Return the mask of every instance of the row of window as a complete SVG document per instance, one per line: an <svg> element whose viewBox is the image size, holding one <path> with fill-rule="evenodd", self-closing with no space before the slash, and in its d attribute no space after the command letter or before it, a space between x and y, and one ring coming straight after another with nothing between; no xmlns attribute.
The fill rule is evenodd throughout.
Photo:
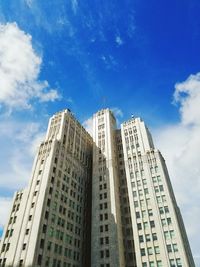
<svg viewBox="0 0 200 267"><path fill-rule="evenodd" d="M156 247L151 248L153 247L148 247L147 249L143 248L140 249L141 255L141 256L152 255L155 253L156 254L160 254L160 251L159 246L154 246Z"/></svg>

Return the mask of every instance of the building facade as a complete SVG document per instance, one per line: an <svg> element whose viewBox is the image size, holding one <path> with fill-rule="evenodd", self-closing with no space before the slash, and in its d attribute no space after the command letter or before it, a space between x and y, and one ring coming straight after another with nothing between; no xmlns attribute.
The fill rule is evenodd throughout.
<svg viewBox="0 0 200 267"><path fill-rule="evenodd" d="M0 249L0 266L29 267L49 266L54 267L151 267L195 267L183 222L172 188L164 159L159 151L154 147L151 135L141 118L132 118L121 125L121 129L117 129L115 119L110 109L104 109L93 115L93 140L68 109L54 115L50 120L45 140L41 144L35 159L29 186L25 189L16 193L14 197L11 214L3 234Z"/></svg>
<svg viewBox="0 0 200 267"><path fill-rule="evenodd" d="M50 120L45 140L41 144L34 163L31 180L27 189L23 192L16 193L10 218L4 232L1 244L1 255L0 253L1 266L35 266L51 266L64 267L73 266L90 266L90 214L89 210L91 205L90 200L91 185L92 139L86 131L74 117L69 110L65 110L54 115Z"/></svg>

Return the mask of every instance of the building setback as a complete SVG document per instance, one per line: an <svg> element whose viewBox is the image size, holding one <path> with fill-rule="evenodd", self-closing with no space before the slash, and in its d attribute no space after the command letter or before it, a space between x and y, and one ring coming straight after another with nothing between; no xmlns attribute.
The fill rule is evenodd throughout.
<svg viewBox="0 0 200 267"><path fill-rule="evenodd" d="M68 109L55 114L50 120L45 140L41 144L35 159L30 182L27 188L15 194L9 220L5 227L0 246L0 267L41 267L166 267L195 267L183 222L172 188L164 159L159 151L154 147L151 135L141 118L132 118L121 125L121 129L117 129L115 119L110 109L104 109L93 115L93 139L80 124Z"/></svg>

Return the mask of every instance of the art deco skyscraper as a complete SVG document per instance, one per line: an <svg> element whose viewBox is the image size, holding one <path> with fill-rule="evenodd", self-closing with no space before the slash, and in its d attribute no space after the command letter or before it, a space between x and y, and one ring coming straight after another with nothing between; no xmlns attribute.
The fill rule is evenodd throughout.
<svg viewBox="0 0 200 267"><path fill-rule="evenodd" d="M119 184L118 167L116 153L116 142L115 138L116 132L116 122L112 113L108 109L97 112L93 117L93 137L96 145L93 148L93 168L92 191L92 248L91 253L92 267L100 266L102 267L121 266L125 266L124 255L122 230L120 205L119 190Z"/></svg>
<svg viewBox="0 0 200 267"><path fill-rule="evenodd" d="M68 109L54 115L50 120L48 130L44 142L41 144L34 163L31 180L27 189L17 192L15 196L11 213L8 223L5 227L0 248L0 266L5 267L11 266L16 267L22 266L27 267L149 267L195 267L192 255L182 219L173 191L164 159L161 154L154 146L150 132L140 118L132 118L121 125L121 129L116 129L116 122L112 112L108 109L104 109L93 115L93 140Z"/></svg>
<svg viewBox="0 0 200 267"><path fill-rule="evenodd" d="M91 173L92 139L86 131L74 117L68 109L64 111L57 113L50 119L49 125L45 139L41 144L34 163L31 180L28 188L21 192L15 194L12 211L2 239L0 257L0 265L16 267L21 266L32 266L77 267L90 265L90 215Z"/></svg>
<svg viewBox="0 0 200 267"><path fill-rule="evenodd" d="M160 152L154 147L151 135L144 123L140 118L133 118L121 125L121 130L127 187L130 210L132 229L136 259L136 265L144 267L164 266L177 267L191 267L195 266L180 212L178 208L164 160Z"/></svg>

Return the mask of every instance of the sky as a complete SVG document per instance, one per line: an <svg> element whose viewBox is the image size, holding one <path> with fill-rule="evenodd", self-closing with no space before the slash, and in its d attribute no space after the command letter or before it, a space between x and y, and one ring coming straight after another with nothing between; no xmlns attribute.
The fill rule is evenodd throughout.
<svg viewBox="0 0 200 267"><path fill-rule="evenodd" d="M200 267L200 240L199 236L200 200L200 166L199 162L200 130L200 0L148 0L100 0L59 0L55 1L23 0L0 0L0 235L6 222L14 191L27 186L33 161L37 148L45 133L50 115L69 107L86 128L90 129L91 115L100 109L108 107L112 109L116 116L119 124L134 115L142 118L151 130L155 143L165 157L178 203L181 209L196 265Z"/></svg>

